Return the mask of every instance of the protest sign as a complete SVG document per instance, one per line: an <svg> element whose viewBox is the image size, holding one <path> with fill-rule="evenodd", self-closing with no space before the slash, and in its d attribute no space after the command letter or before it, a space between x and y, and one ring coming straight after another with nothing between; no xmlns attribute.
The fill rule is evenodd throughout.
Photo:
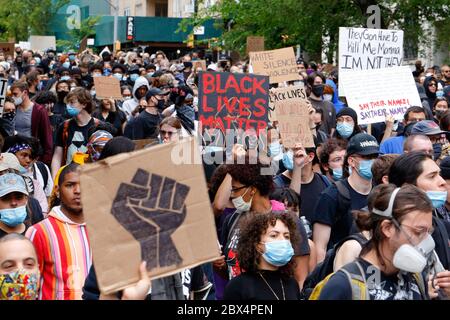
<svg viewBox="0 0 450 320"><path fill-rule="evenodd" d="M413 76L408 66L356 71L351 72L345 77L340 79L340 83L344 84L346 88L346 97L348 105L357 112L359 124L367 124L379 122L385 122L386 116L391 115L397 120L401 120L408 107L413 106L422 106L421 102Z"/></svg>
<svg viewBox="0 0 450 320"><path fill-rule="evenodd" d="M94 82L97 99L122 99L120 87L120 82L117 78L113 77L94 77Z"/></svg>
<svg viewBox="0 0 450 320"><path fill-rule="evenodd" d="M269 121L273 122L277 120L276 113L276 109L279 104L285 102L283 101L292 100L297 101L306 99L307 97L304 85L300 85L296 86L292 86L281 88L272 88L269 93Z"/></svg>
<svg viewBox="0 0 450 320"><path fill-rule="evenodd" d="M281 49L257 52L250 52L250 61L255 74L270 76L270 83L278 83L293 80L300 80L300 77L297 68L296 60L293 48L291 47Z"/></svg>
<svg viewBox="0 0 450 320"><path fill-rule="evenodd" d="M310 117L309 119L308 105L305 99L289 99L278 102L275 110L277 115L278 127L280 131L281 138L283 142L283 146L287 148L291 148L300 141L305 148L314 147L314 140L309 125Z"/></svg>
<svg viewBox="0 0 450 320"><path fill-rule="evenodd" d="M151 138L147 139L133 140L133 141L135 144L135 150L141 150L147 147L152 146L159 143L158 139Z"/></svg>
<svg viewBox="0 0 450 320"><path fill-rule="evenodd" d="M220 256L214 222L214 218L208 196L202 165L184 163L176 165L179 148L192 150L198 147L193 139L188 139L178 144L165 144L126 154L121 154L96 163L82 166L80 175L83 209L93 253L94 264L100 291L107 294L120 290L135 283L139 280L138 268L141 260L146 261L150 279L163 277L176 273L184 269L215 260Z"/></svg>
<svg viewBox="0 0 450 320"><path fill-rule="evenodd" d="M2 118L5 101L5 100L7 89L7 84L8 80L6 79L0 78L0 118L1 116Z"/></svg>
<svg viewBox="0 0 450 320"><path fill-rule="evenodd" d="M196 60L192 61L193 66L193 70L198 70L196 69L201 68L201 71L206 71L207 69L206 61L204 60Z"/></svg>
<svg viewBox="0 0 450 320"><path fill-rule="evenodd" d="M228 73L218 72L201 72L199 75L199 119L203 129L219 129L225 133L227 129L242 130L249 130L253 129L257 132L266 128L268 121L268 105L269 81L268 77L249 74Z"/></svg>
<svg viewBox="0 0 450 320"><path fill-rule="evenodd" d="M86 50L88 43L88 39L86 35L81 41L80 43L79 52L80 53Z"/></svg>
<svg viewBox="0 0 450 320"><path fill-rule="evenodd" d="M55 36L41 36L31 35L28 40L30 44L31 50L40 51L44 51L48 49L51 49L56 50L56 40Z"/></svg>
<svg viewBox="0 0 450 320"><path fill-rule="evenodd" d="M374 29L360 28L355 28L339 27L339 75L340 79L346 76L346 72L350 70L356 70L377 69L390 67L401 66L403 59L403 31L399 30ZM344 96L344 87L340 83L339 92L340 96Z"/></svg>
<svg viewBox="0 0 450 320"><path fill-rule="evenodd" d="M248 36L247 39L247 47L246 45L247 54L251 52L265 51L265 38L260 36Z"/></svg>
<svg viewBox="0 0 450 320"><path fill-rule="evenodd" d="M16 44L7 42L4 42L0 43L0 52L4 53L6 59L7 54L8 55L14 55L15 49L15 45Z"/></svg>

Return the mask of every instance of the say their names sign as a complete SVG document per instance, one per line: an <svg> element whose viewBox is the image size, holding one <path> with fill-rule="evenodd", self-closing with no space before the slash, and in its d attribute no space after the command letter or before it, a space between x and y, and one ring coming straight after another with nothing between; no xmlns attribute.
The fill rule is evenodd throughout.
<svg viewBox="0 0 450 320"><path fill-rule="evenodd" d="M280 83L285 81L300 80L300 77L297 68L296 60L294 51L292 47L268 51L252 52L249 53L252 67L255 74L270 76L270 83Z"/></svg>
<svg viewBox="0 0 450 320"><path fill-rule="evenodd" d="M403 66L399 67L356 71L347 74L346 77L340 79L346 90L346 96L349 107L353 108L357 112L359 124L367 124L381 122L385 122L386 116L392 116L397 120L403 119L404 114L409 106L422 106L421 102L413 76L408 66Z"/></svg>
<svg viewBox="0 0 450 320"><path fill-rule="evenodd" d="M199 75L199 119L203 129L220 129L224 134L228 129L248 131L253 129L257 132L259 132L267 127L268 119L269 81L268 77L249 74L226 73L220 72L201 72Z"/></svg>
<svg viewBox="0 0 450 320"><path fill-rule="evenodd" d="M304 85L299 85L295 86L291 86L282 88L272 88L269 93L269 121L273 122L277 120L277 115L276 110L278 106L286 101L301 101L307 98L305 90Z"/></svg>

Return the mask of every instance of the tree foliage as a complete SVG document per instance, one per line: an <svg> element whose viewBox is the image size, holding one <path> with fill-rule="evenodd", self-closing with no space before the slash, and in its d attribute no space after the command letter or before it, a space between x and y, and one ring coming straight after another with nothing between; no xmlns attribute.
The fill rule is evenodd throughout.
<svg viewBox="0 0 450 320"><path fill-rule="evenodd" d="M381 29L392 28L405 30L405 43L414 47L420 42L429 41L429 35L423 27L424 22L432 24L448 18L450 11L449 0L312 0L218 0L216 4L205 9L203 0L198 0L198 12L181 24L181 29L185 31L190 26L201 25L204 21L213 17L221 19L222 23L220 27L223 29L222 41L227 49L239 51L242 55L245 51L246 38L251 35L264 36L267 50L294 45L301 45L302 51L306 51L311 59L320 60L322 52L326 53L328 62L333 62L333 53L337 50L339 27L365 27L368 18L367 9L370 5L378 5L381 11ZM440 41L450 41L450 33L440 33Z"/></svg>
<svg viewBox="0 0 450 320"><path fill-rule="evenodd" d="M13 38L17 41L27 41L30 35L48 35L50 32L49 28L52 19L60 8L70 2L69 0L13 0L0 0L0 28L1 32L0 37L3 40L7 40Z"/></svg>
<svg viewBox="0 0 450 320"><path fill-rule="evenodd" d="M58 40L56 46L61 47L65 50L78 49L80 43L85 37L89 37L95 35L95 25L100 21L101 17L99 16L91 16L81 21L79 29L73 29L68 32L70 40Z"/></svg>

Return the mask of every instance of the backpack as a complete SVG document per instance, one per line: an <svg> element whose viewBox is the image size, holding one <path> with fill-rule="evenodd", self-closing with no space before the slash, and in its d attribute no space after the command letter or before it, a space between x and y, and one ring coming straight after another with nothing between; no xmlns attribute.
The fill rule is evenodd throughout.
<svg viewBox="0 0 450 320"><path fill-rule="evenodd" d="M351 206L351 198L349 189L345 185L343 180L339 180L333 183L336 187L338 192L337 203L337 212L341 214L339 215L335 215L335 220L334 222L335 224L342 219L349 210Z"/></svg>
<svg viewBox="0 0 450 320"><path fill-rule="evenodd" d="M365 276L365 272L358 259L355 263L351 263L344 266L339 270L343 272L347 277L351 287L352 293L352 300L370 300L370 296ZM309 300L319 300L320 295L322 290L328 281L334 273L332 273L320 282L319 282L310 295ZM418 285L421 295L424 300L428 299L427 291L426 291L424 279L420 273L411 274L416 281Z"/></svg>
<svg viewBox="0 0 450 320"><path fill-rule="evenodd" d="M64 147L63 148L63 154L61 166L65 165L67 160L68 145L67 145L69 134L69 129L70 121L72 121L72 119L69 119L64 121L63 126L62 143ZM92 118L94 119L94 124L96 127L100 124L100 120L96 118Z"/></svg>
<svg viewBox="0 0 450 320"><path fill-rule="evenodd" d="M336 255L339 249L346 241L351 240L356 240L362 246L368 241L363 235L359 234L353 234L343 239L339 242L332 248L328 250L323 261L318 264L305 280L302 291L302 295L307 298L311 295L314 289L322 280L326 279L329 275L333 274L333 268Z"/></svg>
<svg viewBox="0 0 450 320"><path fill-rule="evenodd" d="M46 166L43 162L37 161L36 163L37 167L41 174L43 178L44 184L43 188L44 190L47 188L49 176L48 173ZM35 171L34 176L34 178L37 179L37 176Z"/></svg>

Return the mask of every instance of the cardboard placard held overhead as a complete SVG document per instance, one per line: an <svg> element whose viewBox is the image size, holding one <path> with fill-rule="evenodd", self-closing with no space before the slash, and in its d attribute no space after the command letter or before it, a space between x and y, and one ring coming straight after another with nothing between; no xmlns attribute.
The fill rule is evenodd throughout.
<svg viewBox="0 0 450 320"><path fill-rule="evenodd" d="M94 82L96 93L96 97L99 99L122 99L120 87L120 82L117 78L113 77L105 77L94 77Z"/></svg>
<svg viewBox="0 0 450 320"><path fill-rule="evenodd" d="M0 117L2 117L3 113L4 106L7 89L7 84L8 80L6 79L0 78Z"/></svg>
<svg viewBox="0 0 450 320"><path fill-rule="evenodd" d="M193 70L197 70L197 68L201 68L203 70L201 71L206 71L207 69L206 61L204 60L195 60L193 61L192 62L193 66Z"/></svg>
<svg viewBox="0 0 450 320"><path fill-rule="evenodd" d="M199 119L203 129L220 129L224 134L227 129L240 130L253 130L258 132L267 128L268 118L268 105L269 81L268 77L249 74L243 74L223 72L201 72L199 75Z"/></svg>
<svg viewBox="0 0 450 320"><path fill-rule="evenodd" d="M300 141L305 148L314 147L314 140L309 125L309 119L308 105L304 99L291 99L289 100L284 100L277 104L276 110L277 118L279 125L280 135L283 142L283 146L287 148L291 148Z"/></svg>
<svg viewBox="0 0 450 320"><path fill-rule="evenodd" d="M265 38L261 36L248 36L247 39L247 47L246 45L247 54L251 52L265 51Z"/></svg>
<svg viewBox="0 0 450 320"><path fill-rule="evenodd" d="M292 47L291 47L268 51L254 52L250 52L250 61L253 68L253 73L261 75L265 75L270 77L270 83L279 83L292 80L301 80L298 72L294 50Z"/></svg>
<svg viewBox="0 0 450 320"><path fill-rule="evenodd" d="M338 81L346 86L346 97L348 105L356 111L359 124L367 124L381 122L385 122L386 116L391 115L397 120L402 120L405 112L411 106L422 106L421 102L411 70L408 66L397 67L356 71L350 72Z"/></svg>
<svg viewBox="0 0 450 320"><path fill-rule="evenodd" d="M339 78L346 76L346 72L371 69L378 69L392 67L401 66L403 61L403 30L377 29L343 27L339 27ZM340 82L339 93L342 96L346 96L344 87Z"/></svg>
<svg viewBox="0 0 450 320"><path fill-rule="evenodd" d="M96 163L82 166L80 175L83 209L93 253L94 264L100 291L107 294L117 291L134 284L139 280L139 265L142 260L147 262L147 269L151 279L164 277L184 269L215 260L220 257L213 215L207 191L201 160L183 163L180 154L199 149L194 139L188 139L176 144L165 144L126 154L121 154Z"/></svg>
<svg viewBox="0 0 450 320"><path fill-rule="evenodd" d="M287 101L300 101L306 99L307 97L304 85L302 83L301 85L285 87L281 88L271 88L269 95L269 121L273 122L277 120L277 116L276 111L277 106Z"/></svg>
<svg viewBox="0 0 450 320"><path fill-rule="evenodd" d="M0 43L0 52L3 52L6 58L7 55L14 55L15 51L15 44L13 43L4 42Z"/></svg>

